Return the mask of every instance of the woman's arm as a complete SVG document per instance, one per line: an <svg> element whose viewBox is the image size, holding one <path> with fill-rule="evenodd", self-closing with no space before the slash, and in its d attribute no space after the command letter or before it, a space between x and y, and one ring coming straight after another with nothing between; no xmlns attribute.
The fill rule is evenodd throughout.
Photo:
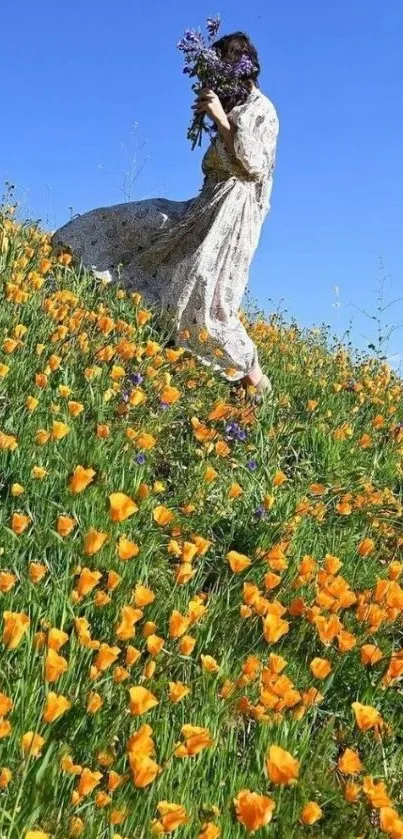
<svg viewBox="0 0 403 839"><path fill-rule="evenodd" d="M211 90L205 89L201 91L194 108L198 113L205 112L216 123L218 131L224 142L229 152L235 156L234 140L235 130L235 126L231 124L218 96Z"/></svg>

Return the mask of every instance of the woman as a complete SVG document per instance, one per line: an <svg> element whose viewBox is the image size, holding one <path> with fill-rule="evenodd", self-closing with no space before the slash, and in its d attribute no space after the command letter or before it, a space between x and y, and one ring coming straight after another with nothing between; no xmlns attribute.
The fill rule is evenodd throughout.
<svg viewBox="0 0 403 839"><path fill-rule="evenodd" d="M75 218L55 233L53 241L56 246L69 247L85 265L92 267L97 277L119 281L129 289L141 292L146 302L166 312L173 323L178 343L192 351L200 360L218 370L231 382L242 380L243 385L251 385L261 392L272 389L269 380L260 368L256 348L239 318L239 310L247 282L250 264L257 246L263 221L269 209L278 130L278 119L274 106L258 87L260 68L257 51L246 34L237 32L215 41L214 48L222 59L235 64L243 55L252 60L253 69L248 71L249 93L243 102L221 100L212 90L202 90L194 106L197 113L205 113L214 121L216 133L203 159L202 166L204 181L199 196L186 201L178 202L161 198L121 204L93 210Z"/></svg>

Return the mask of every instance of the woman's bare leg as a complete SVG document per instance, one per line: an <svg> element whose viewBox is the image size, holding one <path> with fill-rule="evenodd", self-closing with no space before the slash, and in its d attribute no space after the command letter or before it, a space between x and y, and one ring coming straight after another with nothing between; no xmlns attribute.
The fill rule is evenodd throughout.
<svg viewBox="0 0 403 839"><path fill-rule="evenodd" d="M263 372L258 362L252 369L242 380L243 384L255 386L259 383L263 376Z"/></svg>

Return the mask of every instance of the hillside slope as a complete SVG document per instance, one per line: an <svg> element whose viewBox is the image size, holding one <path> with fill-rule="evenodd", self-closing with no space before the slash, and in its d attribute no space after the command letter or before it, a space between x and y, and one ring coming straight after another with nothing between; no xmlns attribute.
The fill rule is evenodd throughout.
<svg viewBox="0 0 403 839"><path fill-rule="evenodd" d="M403 534L402 529L403 385L387 367L367 358L354 365L343 348L330 353L322 336L307 335L275 318L250 325L275 388L276 403L234 400L225 384L181 351L166 347L157 323L138 297L72 269L68 256L53 257L46 235L32 224L20 225L6 209L0 217L0 568L0 834L4 839L139 838L173 832L177 837L238 839L252 830L277 839L403 836L402 747L402 687Z"/></svg>

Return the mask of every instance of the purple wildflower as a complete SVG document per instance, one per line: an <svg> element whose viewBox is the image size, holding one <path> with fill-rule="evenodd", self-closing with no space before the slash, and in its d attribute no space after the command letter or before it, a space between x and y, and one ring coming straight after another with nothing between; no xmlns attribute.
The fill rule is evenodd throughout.
<svg viewBox="0 0 403 839"><path fill-rule="evenodd" d="M247 467L250 471L254 471L257 469L258 465L256 461L255 460L251 460L246 464L247 466Z"/></svg>
<svg viewBox="0 0 403 839"><path fill-rule="evenodd" d="M122 400L124 403L128 403L129 401L130 395L128 391L127 390L123 390L121 395L122 399Z"/></svg>
<svg viewBox="0 0 403 839"><path fill-rule="evenodd" d="M219 28L221 23L219 15L215 17L211 17L207 18L206 26L210 39L215 39L218 33Z"/></svg>
<svg viewBox="0 0 403 839"><path fill-rule="evenodd" d="M261 505L256 509L255 514L255 516L259 519L264 518L266 514L266 510L264 506L262 505Z"/></svg>
<svg viewBox="0 0 403 839"><path fill-rule="evenodd" d="M238 77L245 76L250 76L252 72L256 69L251 59L247 55L243 55L235 65L234 64L233 71L234 75Z"/></svg>
<svg viewBox="0 0 403 839"><path fill-rule="evenodd" d="M164 410L168 409L169 405L168 403L161 401L160 403L160 407L163 411Z"/></svg>
<svg viewBox="0 0 403 839"><path fill-rule="evenodd" d="M135 459L138 465L143 465L146 461L146 457L144 454L140 453L136 456L136 458Z"/></svg>
<svg viewBox="0 0 403 839"><path fill-rule="evenodd" d="M206 23L207 33L207 39L198 31L191 29L186 30L183 37L177 45L179 49L183 54L185 63L184 72L191 78L196 78L191 88L198 96L202 88L208 88L212 90L224 101L230 101L240 103L245 102L250 93L249 80L255 68L253 62L245 55L235 64L221 59L213 44L220 25L219 17L208 18ZM213 134L214 126L207 122L207 115L203 112L195 114L188 130L188 137L192 142L192 149L201 144L203 133Z"/></svg>
<svg viewBox="0 0 403 839"><path fill-rule="evenodd" d="M141 384L143 380L143 376L139 373L134 373L129 376L129 378L132 384L137 385Z"/></svg>

